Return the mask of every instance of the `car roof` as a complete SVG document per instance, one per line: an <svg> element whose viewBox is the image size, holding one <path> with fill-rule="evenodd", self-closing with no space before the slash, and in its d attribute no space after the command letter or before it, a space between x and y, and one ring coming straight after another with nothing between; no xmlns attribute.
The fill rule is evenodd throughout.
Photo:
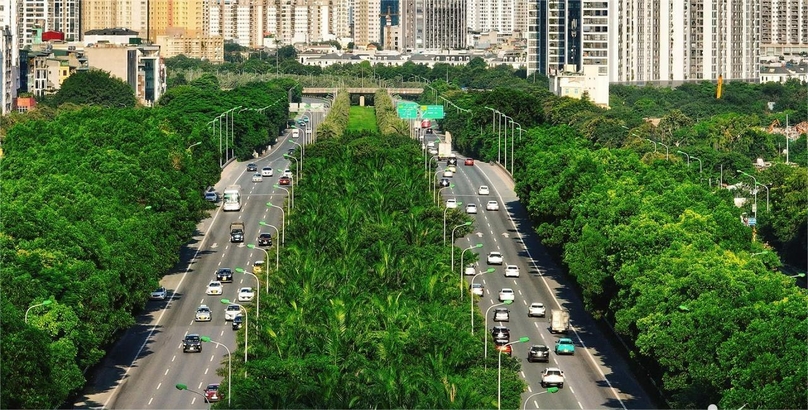
<svg viewBox="0 0 808 410"><path fill-rule="evenodd" d="M224 267L226 268L218 268L217 272L230 271L232 271L231 268Z"/></svg>
<svg viewBox="0 0 808 410"><path fill-rule="evenodd" d="M495 308L495 311L508 311L509 309L505 307L499 307Z"/></svg>
<svg viewBox="0 0 808 410"><path fill-rule="evenodd" d="M240 288L240 291L252 291L252 288L250 287L244 287Z"/></svg>
<svg viewBox="0 0 808 410"><path fill-rule="evenodd" d="M208 309L210 308L206 305L203 304L199 306L198 309Z"/></svg>
<svg viewBox="0 0 808 410"><path fill-rule="evenodd" d="M483 284L481 283L476 283L472 284L472 287L478 287L482 288L483 286Z"/></svg>
<svg viewBox="0 0 808 410"><path fill-rule="evenodd" d="M549 348L545 345L541 344L535 344L530 348L542 348L547 349Z"/></svg>
<svg viewBox="0 0 808 410"><path fill-rule="evenodd" d="M217 285L221 286L221 282L219 281L214 281L216 280L212 281L211 281L208 286Z"/></svg>
<svg viewBox="0 0 808 410"><path fill-rule="evenodd" d="M198 334L190 333L192 334L188 334L187 333L186 338L198 338L200 337L199 334Z"/></svg>
<svg viewBox="0 0 808 410"><path fill-rule="evenodd" d="M227 306L227 309L230 310L234 308L240 310L240 305L235 304L231 304Z"/></svg>
<svg viewBox="0 0 808 410"><path fill-rule="evenodd" d="M572 343L573 342L572 339L568 338L561 338L556 342L568 342Z"/></svg>
<svg viewBox="0 0 808 410"><path fill-rule="evenodd" d="M530 304L532 305L530 306L535 306L533 305L540 306L544 306L543 303L539 302L534 302Z"/></svg>
<svg viewBox="0 0 808 410"><path fill-rule="evenodd" d="M273 169L271 167L267 166L266 166L261 169Z"/></svg>
<svg viewBox="0 0 808 410"><path fill-rule="evenodd" d="M501 255L501 253L497 251L493 251L488 254L490 255Z"/></svg>
<svg viewBox="0 0 808 410"><path fill-rule="evenodd" d="M502 288L501 292L507 292L512 293L514 292L513 289L509 288Z"/></svg>

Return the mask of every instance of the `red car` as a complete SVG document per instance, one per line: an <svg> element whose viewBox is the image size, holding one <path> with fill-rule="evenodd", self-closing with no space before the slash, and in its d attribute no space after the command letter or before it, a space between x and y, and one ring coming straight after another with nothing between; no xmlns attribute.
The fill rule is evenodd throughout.
<svg viewBox="0 0 808 410"><path fill-rule="evenodd" d="M506 354L510 356L512 355L512 345L506 344L496 343L496 349L504 354Z"/></svg>
<svg viewBox="0 0 808 410"><path fill-rule="evenodd" d="M221 397L219 393L219 384L218 383L214 384L209 384L204 391L205 399L207 403L217 402L221 400Z"/></svg>
<svg viewBox="0 0 808 410"><path fill-rule="evenodd" d="M474 160L471 158L466 158L464 162L464 165L467 166L473 166L474 164Z"/></svg>
<svg viewBox="0 0 808 410"><path fill-rule="evenodd" d="M291 178L287 177L284 176L279 179L279 185L290 185L291 183Z"/></svg>

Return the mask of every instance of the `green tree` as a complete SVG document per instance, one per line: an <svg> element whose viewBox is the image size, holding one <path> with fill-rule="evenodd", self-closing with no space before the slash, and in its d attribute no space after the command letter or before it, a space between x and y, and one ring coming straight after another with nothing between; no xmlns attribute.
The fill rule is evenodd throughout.
<svg viewBox="0 0 808 410"><path fill-rule="evenodd" d="M77 71L65 80L58 91L47 103L55 108L66 103L85 105L95 105L116 108L134 107L137 103L132 87L120 79L113 77L107 72L101 70Z"/></svg>

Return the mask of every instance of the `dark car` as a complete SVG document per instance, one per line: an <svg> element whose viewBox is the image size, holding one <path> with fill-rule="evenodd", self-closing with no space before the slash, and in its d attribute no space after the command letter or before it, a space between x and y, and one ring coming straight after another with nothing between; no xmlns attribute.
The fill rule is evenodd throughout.
<svg viewBox="0 0 808 410"><path fill-rule="evenodd" d="M444 178L440 180L440 186L442 187L446 187L450 186L450 181L448 179Z"/></svg>
<svg viewBox="0 0 808 410"><path fill-rule="evenodd" d="M550 349L545 345L537 345L532 346L529 351L527 357L527 362L538 362L536 361L545 362L549 362Z"/></svg>
<svg viewBox="0 0 808 410"><path fill-rule="evenodd" d="M238 315L233 319L232 324L232 330L236 331L240 329L242 327L243 323L243 317L242 315Z"/></svg>
<svg viewBox="0 0 808 410"><path fill-rule="evenodd" d="M296 148L291 148L287 150L287 155L293 156L296 150Z"/></svg>
<svg viewBox="0 0 808 410"><path fill-rule="evenodd" d="M221 398L219 391L219 383L210 384L204 389L205 401L207 403L218 402Z"/></svg>
<svg viewBox="0 0 808 410"><path fill-rule="evenodd" d="M272 238L270 233L260 233L257 239L259 247L260 246L272 246Z"/></svg>
<svg viewBox="0 0 808 410"><path fill-rule="evenodd" d="M183 353L191 351L200 352L201 354L202 348L202 342L200 336L197 334L187 334L183 342Z"/></svg>
<svg viewBox="0 0 808 410"><path fill-rule="evenodd" d="M204 200L215 203L219 201L220 198L218 193L215 191L207 191L204 196Z"/></svg>
<svg viewBox="0 0 808 410"><path fill-rule="evenodd" d="M491 331L492 336L495 342L499 343L502 342L507 343L510 341L510 337L509 328L502 326L494 326Z"/></svg>
<svg viewBox="0 0 808 410"><path fill-rule="evenodd" d="M284 176L279 179L279 185L290 185L291 183L291 178Z"/></svg>
<svg viewBox="0 0 808 410"><path fill-rule="evenodd" d="M247 166L247 172L256 172L257 170L257 165L254 163L249 163Z"/></svg>
<svg viewBox="0 0 808 410"><path fill-rule="evenodd" d="M216 273L216 280L223 283L227 282L232 283L233 281L233 271L229 268L219 268Z"/></svg>

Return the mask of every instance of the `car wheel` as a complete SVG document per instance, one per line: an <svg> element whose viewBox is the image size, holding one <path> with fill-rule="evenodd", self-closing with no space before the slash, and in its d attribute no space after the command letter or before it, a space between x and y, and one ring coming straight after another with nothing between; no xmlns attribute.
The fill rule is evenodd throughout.
<svg viewBox="0 0 808 410"><path fill-rule="evenodd" d="M544 387L542 388L546 387L546 384L544 382L542 382L540 383L541 387Z"/></svg>
<svg viewBox="0 0 808 410"><path fill-rule="evenodd" d="M563 383L561 383L558 385L559 389L562 389L563 387Z"/></svg>

